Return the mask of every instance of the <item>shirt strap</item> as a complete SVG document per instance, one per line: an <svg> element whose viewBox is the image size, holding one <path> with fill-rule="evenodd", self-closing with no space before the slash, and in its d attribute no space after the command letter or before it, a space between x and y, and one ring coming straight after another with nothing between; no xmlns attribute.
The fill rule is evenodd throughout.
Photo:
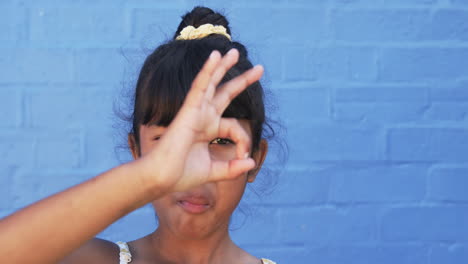
<svg viewBox="0 0 468 264"><path fill-rule="evenodd" d="M132 256L130 252L129 248L126 242L119 241L115 243L119 246L120 250L119 256L120 258L120 264L126 264L132 261Z"/></svg>

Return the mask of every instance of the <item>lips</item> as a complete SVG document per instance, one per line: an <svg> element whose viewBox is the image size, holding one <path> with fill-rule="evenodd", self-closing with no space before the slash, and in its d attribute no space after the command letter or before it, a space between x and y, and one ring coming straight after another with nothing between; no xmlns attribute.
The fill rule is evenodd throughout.
<svg viewBox="0 0 468 264"><path fill-rule="evenodd" d="M182 209L188 213L195 214L200 214L205 212L211 208L212 207L212 203L208 197L204 195L187 194L177 199L177 205L181 207Z"/></svg>

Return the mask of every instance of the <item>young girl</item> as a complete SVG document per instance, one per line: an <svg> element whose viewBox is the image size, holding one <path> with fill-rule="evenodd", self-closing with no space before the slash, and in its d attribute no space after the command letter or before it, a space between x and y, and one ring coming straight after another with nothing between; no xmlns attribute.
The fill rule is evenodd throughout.
<svg viewBox="0 0 468 264"><path fill-rule="evenodd" d="M254 257L234 244L229 235L228 228L231 215L237 206L248 183L253 182L267 154L267 141L261 137L265 122L263 90L258 81L263 73L263 67L250 64L245 46L232 40L227 18L207 8L197 7L184 16L172 40L162 45L148 56L142 68L136 85L132 129L127 137L134 161L116 167L85 182L29 206L0 221L0 250L3 261L10 263L120 263L142 264L147 263L169 264L174 263L258 264L275 263L269 260ZM153 203L160 225L153 233L129 243L120 242L115 243L93 237L115 221L147 203Z"/></svg>

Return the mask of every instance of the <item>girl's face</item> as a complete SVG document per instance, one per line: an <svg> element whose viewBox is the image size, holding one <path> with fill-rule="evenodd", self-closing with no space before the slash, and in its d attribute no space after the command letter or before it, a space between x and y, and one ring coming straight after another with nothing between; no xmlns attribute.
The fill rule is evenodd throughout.
<svg viewBox="0 0 468 264"><path fill-rule="evenodd" d="M225 230L229 223L230 217L237 206L244 192L247 182L253 182L258 171L266 155L267 149L266 141L262 140L259 150L252 154L257 164L257 169L244 174L234 180L213 182L202 185L184 192L170 193L159 199L152 202L158 216L160 228L164 228L168 229L175 235L189 239L201 239L220 229ZM166 127L152 126L140 126L140 145L141 155L145 155L152 147L156 147L158 143L158 139L164 135ZM233 160L236 156L236 147L230 140L222 139L213 139L209 146L210 155L213 159L222 160ZM249 122L246 120L239 120L242 127L247 131L250 136L252 135ZM133 156L136 158L138 152L134 144L130 144ZM133 140L130 135L129 141Z"/></svg>

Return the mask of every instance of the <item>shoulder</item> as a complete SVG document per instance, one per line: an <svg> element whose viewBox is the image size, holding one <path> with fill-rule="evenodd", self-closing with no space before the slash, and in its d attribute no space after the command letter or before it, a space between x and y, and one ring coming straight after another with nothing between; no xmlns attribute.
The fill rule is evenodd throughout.
<svg viewBox="0 0 468 264"><path fill-rule="evenodd" d="M103 264L110 263L119 263L119 249L118 245L110 241L105 240L97 238L93 238L75 250L59 263L62 264L67 264L90 263L88 264L99 263Z"/></svg>

